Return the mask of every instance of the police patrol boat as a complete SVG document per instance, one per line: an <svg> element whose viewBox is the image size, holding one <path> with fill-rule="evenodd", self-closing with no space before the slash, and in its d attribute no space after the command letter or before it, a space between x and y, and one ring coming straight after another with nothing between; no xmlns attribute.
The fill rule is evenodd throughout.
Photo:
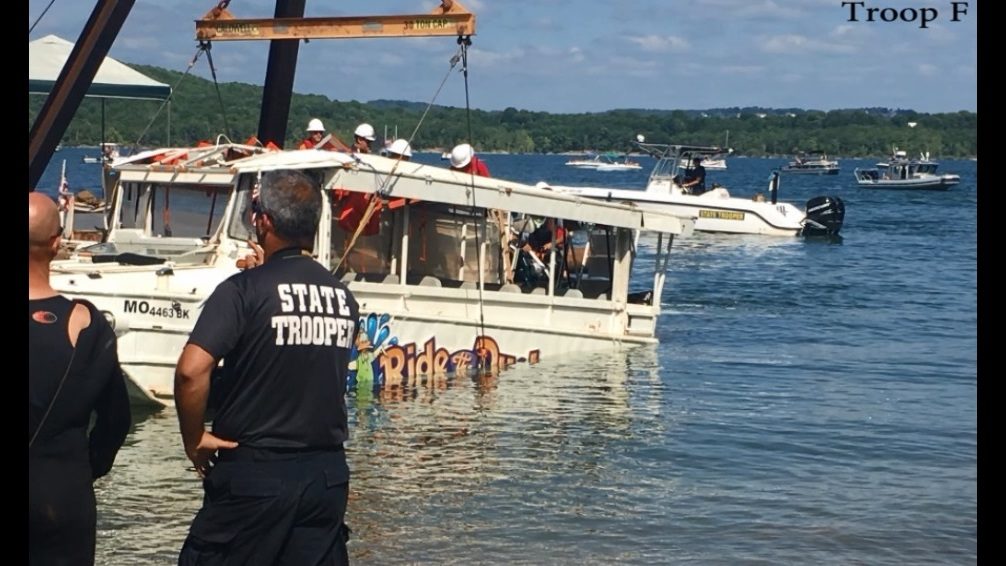
<svg viewBox="0 0 1006 566"><path fill-rule="evenodd" d="M445 168L378 156L315 150L268 150L257 146L223 143L207 147L155 149L120 159L112 165L109 232L105 242L79 248L71 258L52 263L52 285L64 295L93 301L115 328L121 362L135 400L165 405L172 404L174 366L206 298L221 281L239 271L238 261L251 251L251 195L263 171L297 168L320 182L324 204L312 257L342 278L361 305L360 332L356 338L351 385L376 389L422 383L427 377L479 368L501 369L513 363L656 343L655 329L661 306L670 250L674 237L692 231L693 219L629 203L611 203L494 178L475 177ZM563 227L565 246L552 234L554 253L530 261L517 241L530 216L554 218ZM314 340L319 327L305 320L288 339ZM645 269L633 261L642 249L648 256ZM656 234L640 244L638 232Z"/></svg>
<svg viewBox="0 0 1006 566"><path fill-rule="evenodd" d="M679 215L696 217L694 229L703 232L774 235L779 236L838 236L844 220L844 203L839 197L821 196L809 199L803 211L791 204L778 201L779 178L778 171L772 174L767 188L768 196L758 195L753 199L732 197L726 188L715 184L701 192L682 186L689 173L685 164L691 164L694 159L723 154L723 149L716 147L646 143L641 135L635 144L658 159L644 190L616 189L600 187L552 186L555 191L615 203L630 203L651 210L660 210Z"/></svg>
<svg viewBox="0 0 1006 566"><path fill-rule="evenodd" d="M909 159L906 151L895 149L891 158L883 162L877 163L876 167L864 169L856 168L854 172L858 185L867 188L904 189L915 190L946 190L960 182L960 175L954 174L937 172L939 164L931 160L928 152L922 153L918 159Z"/></svg>

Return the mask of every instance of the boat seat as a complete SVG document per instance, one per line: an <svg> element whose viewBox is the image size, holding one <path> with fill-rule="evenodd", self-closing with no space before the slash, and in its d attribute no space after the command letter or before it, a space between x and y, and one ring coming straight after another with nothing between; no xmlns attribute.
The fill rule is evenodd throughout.
<svg viewBox="0 0 1006 566"><path fill-rule="evenodd" d="M422 278L419 283L419 286L442 287L442 284L439 278L427 275Z"/></svg>
<svg viewBox="0 0 1006 566"><path fill-rule="evenodd" d="M522 293L521 287L513 283L502 285L499 290L501 292Z"/></svg>
<svg viewBox="0 0 1006 566"><path fill-rule="evenodd" d="M357 273L350 271L344 274L340 280L344 283L348 283L356 281Z"/></svg>
<svg viewBox="0 0 1006 566"><path fill-rule="evenodd" d="M547 289L543 287L536 287L532 289L530 294L541 295L546 295L547 293Z"/></svg>
<svg viewBox="0 0 1006 566"><path fill-rule="evenodd" d="M561 296L571 298L583 298L583 292L578 289L570 288Z"/></svg>
<svg viewBox="0 0 1006 566"><path fill-rule="evenodd" d="M463 281L459 287L459 288L466 289L477 289L477 283L474 281Z"/></svg>
<svg viewBox="0 0 1006 566"><path fill-rule="evenodd" d="M400 284L400 279L397 274L388 274L382 281L382 283L387 284Z"/></svg>

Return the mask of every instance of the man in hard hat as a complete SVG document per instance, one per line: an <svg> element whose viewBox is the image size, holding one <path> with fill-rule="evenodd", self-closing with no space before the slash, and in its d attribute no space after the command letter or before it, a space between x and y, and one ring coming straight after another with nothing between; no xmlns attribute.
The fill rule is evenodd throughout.
<svg viewBox="0 0 1006 566"><path fill-rule="evenodd" d="M389 158L405 161L411 160L412 152L411 147L407 140L403 139L397 139L387 147L386 152Z"/></svg>
<svg viewBox="0 0 1006 566"><path fill-rule="evenodd" d="M451 169L453 170L485 177L491 176L488 168L484 162L476 156L473 147L468 143L456 145L450 153L450 159Z"/></svg>
<svg viewBox="0 0 1006 566"><path fill-rule="evenodd" d="M325 127L320 119L315 118L311 119L306 129L307 133L307 137L299 145L298 149L311 149L315 148L320 149L337 151L345 148L345 146L340 147L341 142L333 136L325 136Z"/></svg>
<svg viewBox="0 0 1006 566"><path fill-rule="evenodd" d="M370 143L376 140L375 130L369 123L363 123L358 126L354 132L354 140L351 150L356 153L371 153Z"/></svg>

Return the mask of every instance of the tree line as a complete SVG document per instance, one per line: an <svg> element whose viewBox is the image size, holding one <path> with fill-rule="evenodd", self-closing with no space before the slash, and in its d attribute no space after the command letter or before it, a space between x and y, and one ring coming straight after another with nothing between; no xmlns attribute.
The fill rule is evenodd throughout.
<svg viewBox="0 0 1006 566"><path fill-rule="evenodd" d="M630 151L638 133L650 142L722 146L728 145L738 154L754 156L789 155L803 151L822 151L834 156L861 157L889 155L895 146L912 154L928 150L934 157L968 157L977 155L977 113L964 111L949 113L920 113L910 110L878 108L822 111L797 109L723 108L702 111L626 109L592 113L558 114L507 108L499 112L444 106L433 106L413 140L414 149L445 150L469 138L469 114L473 145L479 150L518 153L559 153L585 151ZM237 82L219 84L219 98L214 82L191 75L184 77L178 72L153 66L131 65L134 69L163 83L179 86L173 94L169 113L159 101L105 100L104 141L143 146L183 145L215 140L222 134L239 143L256 133L263 87ZM355 126L364 121L373 125L382 138L386 127L390 136L409 137L427 107L425 103L382 100L367 102L333 100L321 95L293 94L285 147L296 147L310 118L320 118L331 133L348 142ZM101 101L87 97L80 107L61 141L66 145L97 145L102 139ZM45 100L42 96L29 96L29 129Z"/></svg>

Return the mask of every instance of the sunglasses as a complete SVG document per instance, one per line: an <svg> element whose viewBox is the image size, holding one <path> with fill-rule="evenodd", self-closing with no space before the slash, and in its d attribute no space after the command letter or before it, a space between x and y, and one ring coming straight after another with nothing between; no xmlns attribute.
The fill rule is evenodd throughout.
<svg viewBox="0 0 1006 566"><path fill-rule="evenodd" d="M64 232L64 228L63 226L59 226L57 231L50 237L53 238L57 238L62 236Z"/></svg>

